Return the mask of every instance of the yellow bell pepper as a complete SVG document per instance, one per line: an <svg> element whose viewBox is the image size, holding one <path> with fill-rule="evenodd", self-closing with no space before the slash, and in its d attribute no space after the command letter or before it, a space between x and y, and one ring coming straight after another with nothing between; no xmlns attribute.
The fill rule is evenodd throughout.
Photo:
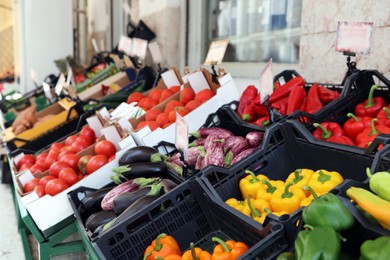
<svg viewBox="0 0 390 260"><path fill-rule="evenodd" d="M256 194L256 198L260 198L269 201L269 200L271 196L276 190L283 189L284 187L284 182L279 180L277 181L269 180L271 181L266 180L262 180L263 184L265 184L262 188L258 190Z"/></svg>
<svg viewBox="0 0 390 260"><path fill-rule="evenodd" d="M245 170L245 171L248 175L244 178L240 180L239 184L239 188L241 192L243 199L245 200L248 196L250 193L254 198L256 195L256 193L258 189L262 188L263 185L262 180L268 180L268 177L264 175L260 174L256 176L253 172L249 170Z"/></svg>
<svg viewBox="0 0 390 260"><path fill-rule="evenodd" d="M305 187L314 173L314 171L310 169L298 169L296 170L290 174L286 180L286 183L288 183L292 181L294 182L294 187L300 188L303 189L304 185ZM310 192L308 191L304 191L307 197L308 196L310 195Z"/></svg>
<svg viewBox="0 0 390 260"><path fill-rule="evenodd" d="M329 171L321 169L321 170L316 171L312 176L307 185L313 188L315 192L322 194L328 192L338 185L342 182L344 181L344 179L338 172L334 171Z"/></svg>
<svg viewBox="0 0 390 260"><path fill-rule="evenodd" d="M243 210L244 206L244 205L243 201L240 201L234 198L230 198L224 202L226 203L226 204L235 209L241 212Z"/></svg>
<svg viewBox="0 0 390 260"><path fill-rule="evenodd" d="M262 214L262 212L256 207L252 204L253 201L257 201L252 199L252 195L249 195L245 202L246 202L246 207L244 207L244 214L248 215L247 213L247 209L249 209L249 216L256 221L262 224L263 224L264 220L265 220L266 214Z"/></svg>
<svg viewBox="0 0 390 260"><path fill-rule="evenodd" d="M268 216L268 214L272 214L278 217L282 216L283 215L290 214L286 211L273 212L268 208L266 208L264 209L267 214Z"/></svg>
<svg viewBox="0 0 390 260"><path fill-rule="evenodd" d="M305 186L304 185L303 190L309 192L311 195L308 197L302 200L300 204L301 207L306 206L307 206L314 200L312 199L316 199L321 195L323 194L318 194L309 186Z"/></svg>
<svg viewBox="0 0 390 260"><path fill-rule="evenodd" d="M297 210L300 206L300 203L306 196L302 189L292 187L293 183L294 182L290 182L285 186L284 190L278 190L273 193L270 199L270 203L273 210L274 211L278 212L279 211L286 211L290 214Z"/></svg>
<svg viewBox="0 0 390 260"><path fill-rule="evenodd" d="M261 213L265 212L264 208L270 208L270 205L269 201L265 200L260 198L261 199L256 198L258 199L250 198L248 197L246 201L243 203L248 203L248 199L249 199L253 206L255 208L261 212Z"/></svg>

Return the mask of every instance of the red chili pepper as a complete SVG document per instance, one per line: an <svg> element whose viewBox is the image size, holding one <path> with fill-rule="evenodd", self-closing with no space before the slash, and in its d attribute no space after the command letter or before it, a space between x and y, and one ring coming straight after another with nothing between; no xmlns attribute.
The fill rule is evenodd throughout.
<svg viewBox="0 0 390 260"><path fill-rule="evenodd" d="M253 104L249 104L244 110L242 114L241 119L245 121L252 121L254 118L254 106Z"/></svg>
<svg viewBox="0 0 390 260"><path fill-rule="evenodd" d="M281 87L280 83L277 81L275 83L274 81L273 88L274 91Z"/></svg>
<svg viewBox="0 0 390 260"><path fill-rule="evenodd" d="M287 111L285 112L288 114L290 114L297 110L300 110L306 96L306 93L303 86L295 86L291 91L289 96L288 99Z"/></svg>
<svg viewBox="0 0 390 260"><path fill-rule="evenodd" d="M262 117L256 120L254 123L256 125L264 127L269 125L269 117L268 115L263 117Z"/></svg>
<svg viewBox="0 0 390 260"><path fill-rule="evenodd" d="M305 82L303 78L299 76L293 78L281 86L272 93L269 98L268 102L271 104L278 100L279 100L285 97L288 97L292 89L297 86L304 86L305 84Z"/></svg>
<svg viewBox="0 0 390 260"><path fill-rule="evenodd" d="M367 100L366 100L362 103L358 104L355 108L355 115L360 116L368 116L374 118L375 118L380 111L386 106L386 104L385 100L381 97L373 97L374 91L379 88L378 87L377 85L373 85L370 90L369 95Z"/></svg>
<svg viewBox="0 0 390 260"><path fill-rule="evenodd" d="M326 140L330 138L332 136L340 137L341 136L345 136L343 130L339 124L334 122L324 122L320 124L314 122L313 126L317 128L313 133L314 137L319 140Z"/></svg>
<svg viewBox="0 0 390 260"><path fill-rule="evenodd" d="M267 110L265 105L263 104L261 105L254 105L253 107L254 115L257 117L262 117L267 115Z"/></svg>
<svg viewBox="0 0 390 260"><path fill-rule="evenodd" d="M288 101L289 97L285 97L275 102L270 106L274 108L279 112L279 113L283 115L287 115L287 113Z"/></svg>
<svg viewBox="0 0 390 260"><path fill-rule="evenodd" d="M322 108L323 106L319 96L319 92L318 89L319 87L315 82L312 87L309 89L306 100L305 99L304 111L310 114L313 114Z"/></svg>
<svg viewBox="0 0 390 260"><path fill-rule="evenodd" d="M329 142L338 143L348 145L355 146L355 144L349 137L345 136L332 136L326 140Z"/></svg>
<svg viewBox="0 0 390 260"><path fill-rule="evenodd" d="M384 107L377 115L377 117L379 124L382 124L388 127L390 127L390 111L389 107Z"/></svg>
<svg viewBox="0 0 390 260"><path fill-rule="evenodd" d="M352 139L354 141L356 140L356 136L362 132L365 128L369 127L371 122L372 118L366 116L364 117L357 117L352 113L348 113L347 115L350 119L345 122L343 126L343 129L345 133L345 135Z"/></svg>
<svg viewBox="0 0 390 260"><path fill-rule="evenodd" d="M241 118L246 107L247 108L249 106L256 97L258 93L258 89L254 86L253 85L249 85L244 91L241 96L240 99L238 107L237 112L240 118Z"/></svg>
<svg viewBox="0 0 390 260"><path fill-rule="evenodd" d="M323 86L319 86L318 91L320 99L323 103L324 104L330 103L332 101L336 99L340 96L340 93L336 91L331 90Z"/></svg>

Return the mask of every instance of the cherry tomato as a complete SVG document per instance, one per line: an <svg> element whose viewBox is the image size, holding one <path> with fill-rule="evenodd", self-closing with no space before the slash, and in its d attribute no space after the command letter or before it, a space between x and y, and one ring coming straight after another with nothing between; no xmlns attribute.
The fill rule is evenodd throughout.
<svg viewBox="0 0 390 260"><path fill-rule="evenodd" d="M31 173L35 174L37 172L42 172L42 173L46 171L47 169L45 165L37 162L37 163L34 164L30 169Z"/></svg>
<svg viewBox="0 0 390 260"><path fill-rule="evenodd" d="M107 164L108 160L104 155L101 155L97 154L99 155L94 155L88 162L86 168L87 175L92 173L106 164Z"/></svg>
<svg viewBox="0 0 390 260"><path fill-rule="evenodd" d="M89 146L93 144L95 142L89 138L90 137L79 135L81 136L77 137L76 142L81 141L85 142L86 144L87 142Z"/></svg>
<svg viewBox="0 0 390 260"><path fill-rule="evenodd" d="M66 146L70 146L74 143L77 138L77 135L70 135L72 136L68 136L65 140L65 144Z"/></svg>
<svg viewBox="0 0 390 260"><path fill-rule="evenodd" d="M35 164L29 163L24 163L24 165L23 163L19 169L19 171L23 171L24 170L29 169Z"/></svg>
<svg viewBox="0 0 390 260"><path fill-rule="evenodd" d="M39 185L41 185L45 187L48 181L55 179L56 179L56 177L49 175L47 176L45 176L41 178L38 184Z"/></svg>
<svg viewBox="0 0 390 260"><path fill-rule="evenodd" d="M88 126L84 126L80 132L79 136L86 136L90 138L91 140L92 142L93 140L93 143L96 138L96 136L94 130Z"/></svg>
<svg viewBox="0 0 390 260"><path fill-rule="evenodd" d="M89 148L89 144L84 141L80 140L76 140L71 146L71 151L74 151L72 152L77 153L87 148L88 146Z"/></svg>
<svg viewBox="0 0 390 260"><path fill-rule="evenodd" d="M49 169L49 173L50 175L56 177L57 179L60 172L63 168L66 168L71 167L67 162L59 161L57 161L51 165Z"/></svg>
<svg viewBox="0 0 390 260"><path fill-rule="evenodd" d="M45 187L42 185L37 185L34 189L34 190L37 194L39 198L45 195Z"/></svg>
<svg viewBox="0 0 390 260"><path fill-rule="evenodd" d="M33 191L34 189L38 184L40 180L39 178L34 178L30 180L24 185L24 187L23 188L25 193Z"/></svg>
<svg viewBox="0 0 390 260"><path fill-rule="evenodd" d="M116 153L116 149L115 145L111 142L107 140L102 140L97 143L94 148L95 154L100 155L104 155L107 159Z"/></svg>
<svg viewBox="0 0 390 260"><path fill-rule="evenodd" d="M25 154L18 162L17 164L17 168L20 169L21 166L25 163L30 163L34 164L36 160L36 157L35 159L34 155L29 154Z"/></svg>
<svg viewBox="0 0 390 260"><path fill-rule="evenodd" d="M85 155L81 157L78 163L78 167L82 174L87 174L86 169L86 167L89 161L93 156L91 155Z"/></svg>
<svg viewBox="0 0 390 260"><path fill-rule="evenodd" d="M60 150L64 145L64 144L57 142L56 142L52 143L52 145L50 146L50 150L55 149L59 149Z"/></svg>
<svg viewBox="0 0 390 260"><path fill-rule="evenodd" d="M64 180L56 178L57 179L55 179L48 181L45 187L45 193L49 195L54 196L59 193L68 188L69 186Z"/></svg>
<svg viewBox="0 0 390 260"><path fill-rule="evenodd" d="M40 160L44 160L48 155L48 152L44 152L42 153L38 155L37 154L36 161Z"/></svg>
<svg viewBox="0 0 390 260"><path fill-rule="evenodd" d="M78 162L80 158L77 154L67 154L63 156L59 159L59 161L65 162L70 165L70 167L77 171L78 169Z"/></svg>
<svg viewBox="0 0 390 260"><path fill-rule="evenodd" d="M71 186L79 181L80 179L76 172L76 171L69 167L65 168L63 168L59 173L58 178L63 180L70 186Z"/></svg>

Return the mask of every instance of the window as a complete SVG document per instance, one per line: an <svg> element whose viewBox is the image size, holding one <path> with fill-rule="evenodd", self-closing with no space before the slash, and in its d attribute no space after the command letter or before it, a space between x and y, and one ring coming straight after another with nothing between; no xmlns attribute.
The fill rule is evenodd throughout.
<svg viewBox="0 0 390 260"><path fill-rule="evenodd" d="M229 39L229 45L224 60L226 62L230 61L237 62L267 62L271 57L275 63L298 63L299 46L302 0L212 0L207 2L207 9L208 24L207 31L208 47L211 41L219 39Z"/></svg>

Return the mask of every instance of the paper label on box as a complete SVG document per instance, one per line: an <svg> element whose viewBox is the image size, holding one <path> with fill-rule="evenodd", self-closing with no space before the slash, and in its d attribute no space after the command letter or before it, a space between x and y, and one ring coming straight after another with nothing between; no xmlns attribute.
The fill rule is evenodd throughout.
<svg viewBox="0 0 390 260"><path fill-rule="evenodd" d="M59 78L55 87L55 92L58 97L61 93L65 82L65 77L63 73L61 73Z"/></svg>
<svg viewBox="0 0 390 260"><path fill-rule="evenodd" d="M16 155L13 159L15 166L17 166L17 165L22 158L23 158L25 154L23 152L21 153Z"/></svg>
<svg viewBox="0 0 390 260"><path fill-rule="evenodd" d="M121 150L122 150L126 148L127 149L131 148L136 146L136 144L132 136L130 135L126 137L119 142L120 151Z"/></svg>
<svg viewBox="0 0 390 260"><path fill-rule="evenodd" d="M101 134L104 135L105 139L115 144L117 151L120 149L119 144L121 138L115 126L109 126L100 130Z"/></svg>
<svg viewBox="0 0 390 260"><path fill-rule="evenodd" d="M127 132L131 131L133 129L132 126L126 117L123 117L119 119L118 122L118 123L122 128L124 130Z"/></svg>
<svg viewBox="0 0 390 260"><path fill-rule="evenodd" d="M180 84L180 82L174 70L169 70L161 74L162 79L164 83L167 87L168 88L172 86L179 86Z"/></svg>
<svg viewBox="0 0 390 260"><path fill-rule="evenodd" d="M260 97L260 102L263 103L267 97L273 93L273 83L272 64L272 58L271 58L263 70L261 71L260 76L260 83L259 87Z"/></svg>
<svg viewBox="0 0 390 260"><path fill-rule="evenodd" d="M95 134L97 137L100 136L100 131L103 127L103 126L97 116L96 115L88 118L86 120L90 128L94 130Z"/></svg>
<svg viewBox="0 0 390 260"><path fill-rule="evenodd" d="M32 192L25 196L21 197L21 201L22 201L24 205L26 205L38 199L39 199L39 197L35 191Z"/></svg>
<svg viewBox="0 0 390 260"><path fill-rule="evenodd" d="M148 47L154 63L157 64L161 63L162 59L162 56L158 42L148 43Z"/></svg>
<svg viewBox="0 0 390 260"><path fill-rule="evenodd" d="M137 38L133 38L132 50L131 55L139 57L142 60L146 59L145 58L148 45L148 41L141 39Z"/></svg>
<svg viewBox="0 0 390 260"><path fill-rule="evenodd" d="M110 118L110 114L106 107L103 107L103 108L99 110L99 112L103 118L104 119L109 120Z"/></svg>
<svg viewBox="0 0 390 260"><path fill-rule="evenodd" d="M369 54L371 49L371 42L373 27L373 22L345 22L347 21L339 22L338 23L336 45L336 51L343 52L350 52L365 55Z"/></svg>
<svg viewBox="0 0 390 260"><path fill-rule="evenodd" d="M124 35L121 35L119 40L118 49L118 50L123 52L128 55L131 55L132 45L132 39Z"/></svg>
<svg viewBox="0 0 390 260"><path fill-rule="evenodd" d="M201 71L198 71L188 75L188 79L191 86L195 93L197 93L200 91L209 87L208 83L204 75Z"/></svg>
<svg viewBox="0 0 390 260"><path fill-rule="evenodd" d="M123 102L109 114L114 118L122 114L123 112L124 111L128 109L129 108L129 104L128 104L124 102Z"/></svg>
<svg viewBox="0 0 390 260"><path fill-rule="evenodd" d="M187 161L188 155L188 146L189 128L188 124L184 118L180 116L180 115L177 111L176 114L176 124L175 145L179 151L180 150L183 154L184 160Z"/></svg>
<svg viewBox="0 0 390 260"><path fill-rule="evenodd" d="M53 98L50 88L50 86L45 82L42 83L42 84L45 96L46 96L48 100L52 100Z"/></svg>
<svg viewBox="0 0 390 260"><path fill-rule="evenodd" d="M229 41L230 40L227 39L223 40L213 41L210 45L206 59L204 63L204 65L216 65L222 63Z"/></svg>
<svg viewBox="0 0 390 260"><path fill-rule="evenodd" d="M18 178L22 186L23 186L29 181L34 178L35 178L33 174L32 174L30 170L26 170L23 174L19 175Z"/></svg>

